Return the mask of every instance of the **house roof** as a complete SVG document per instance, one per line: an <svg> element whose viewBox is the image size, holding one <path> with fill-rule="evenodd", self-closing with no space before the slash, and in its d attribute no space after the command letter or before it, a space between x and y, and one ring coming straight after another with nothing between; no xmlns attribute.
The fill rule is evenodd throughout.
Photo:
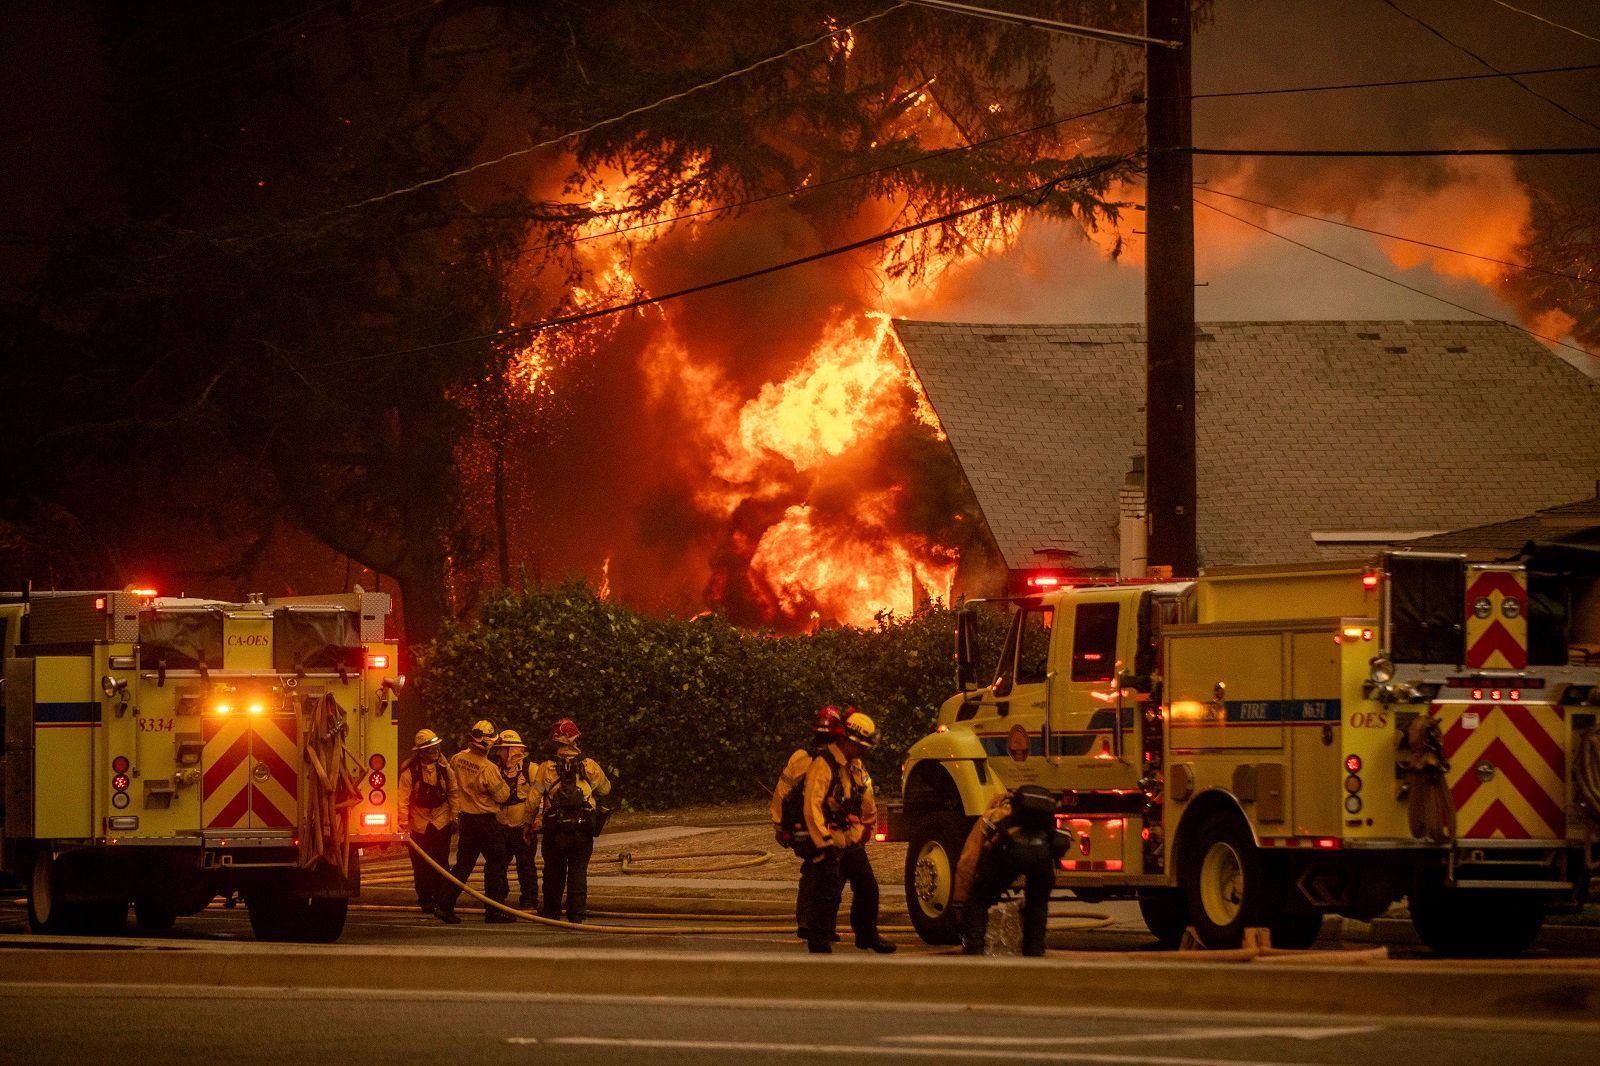
<svg viewBox="0 0 1600 1066"><path fill-rule="evenodd" d="M1312 532L1377 531L1408 536L1501 522L1592 495L1600 472L1600 386L1520 331L1498 323L1438 321L1204 323L1196 328L1198 527L1201 565L1283 562L1365 554L1351 534L1319 548ZM1043 563L1042 549L1066 550L1082 567L1117 567L1118 496L1134 457L1144 451L1145 356L1142 325L989 325L896 321L896 333L956 453L1005 562L1013 568Z"/></svg>
<svg viewBox="0 0 1600 1066"><path fill-rule="evenodd" d="M1533 514L1502 522L1480 525L1411 541L1405 546L1416 550L1460 552L1477 559L1501 559L1516 556L1529 541L1547 542L1571 540L1585 542L1600 540L1600 495L1588 499L1560 506L1542 509Z"/></svg>

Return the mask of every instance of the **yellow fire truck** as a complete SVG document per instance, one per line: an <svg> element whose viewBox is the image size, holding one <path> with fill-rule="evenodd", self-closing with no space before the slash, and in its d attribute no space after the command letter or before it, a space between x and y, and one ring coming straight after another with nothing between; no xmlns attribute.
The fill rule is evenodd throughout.
<svg viewBox="0 0 1600 1066"><path fill-rule="evenodd" d="M1011 625L994 673L980 676L974 608L957 617L958 693L942 706L936 730L910 750L892 837L908 840L905 893L917 931L930 943L954 943L958 926L949 902L955 861L971 823L994 795L1028 782L1058 793L1058 824L1075 844L1059 865L1057 885L1088 901L1135 897L1154 937L1173 946L1191 926L1206 946L1237 946L1248 927L1266 927L1279 946L1309 946L1329 913L1370 920L1404 897L1423 942L1447 953L1514 953L1531 945L1551 908L1578 906L1600 862L1600 548L1532 544L1515 563L1478 564L1459 556L1390 551L1369 562L1216 569L1195 580L1065 586L1010 600Z"/></svg>
<svg viewBox="0 0 1600 1066"><path fill-rule="evenodd" d="M159 931L221 896L242 896L257 939L331 942L342 934L349 898L359 893L361 848L398 841L397 801L388 775L396 772L398 669L396 641L384 637L390 597L360 592L228 602L132 591L40 592L0 595L0 644L4 658L4 744L0 868L26 885L29 925L37 932L98 932L123 928L131 903L139 928Z"/></svg>

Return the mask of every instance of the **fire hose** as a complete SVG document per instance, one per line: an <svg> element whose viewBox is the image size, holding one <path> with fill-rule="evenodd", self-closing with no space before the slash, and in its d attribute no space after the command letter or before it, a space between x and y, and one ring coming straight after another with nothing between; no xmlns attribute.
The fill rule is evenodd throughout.
<svg viewBox="0 0 1600 1066"><path fill-rule="evenodd" d="M1438 843L1454 840L1456 833L1456 811L1453 798L1445 779L1449 766L1442 749L1442 738L1437 719L1419 715L1407 728L1401 739L1400 769L1403 781L1401 797L1408 800L1408 821L1412 837Z"/></svg>
<svg viewBox="0 0 1600 1066"><path fill-rule="evenodd" d="M483 893L459 880L424 851L412 838L407 837L406 845L434 870L467 895L510 916L542 925L574 931L608 934L641 934L793 933L794 925L790 919L778 924L736 924L772 916L768 915L735 915L699 916L702 920L721 921L723 925L645 926L627 926L569 922L545 917L492 900ZM1086 920L1088 924L1069 927L1076 931L1100 928L1111 924L1113 920L1108 914L1082 913L1064 916ZM725 855L752 856L753 852L700 852L657 856L652 858L671 859ZM884 931L903 932L913 931L910 926L883 926ZM616 917L645 917L639 912L616 912ZM620 855L607 861L624 862L625 856ZM763 861L771 860L768 853L760 852ZM760 863L746 861L738 865L756 865ZM689 872L686 868L670 872ZM721 870L734 867L714 867Z"/></svg>
<svg viewBox="0 0 1600 1066"><path fill-rule="evenodd" d="M298 824L302 827L298 861L299 867L309 869L322 861L341 871L348 870L349 848L348 809L361 801L357 776L359 765L344 743L349 730L344 711L330 693L307 701L310 705L304 740L305 759L311 768L309 784L300 797Z"/></svg>

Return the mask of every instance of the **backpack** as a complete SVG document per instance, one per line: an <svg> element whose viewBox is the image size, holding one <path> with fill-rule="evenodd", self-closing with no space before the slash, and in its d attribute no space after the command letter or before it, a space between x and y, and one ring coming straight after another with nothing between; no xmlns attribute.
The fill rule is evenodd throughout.
<svg viewBox="0 0 1600 1066"><path fill-rule="evenodd" d="M809 857L809 853L814 853L814 847L805 824L804 808L805 798L805 778L803 774L799 780L794 782L782 802L780 810L781 819L779 825L780 831L786 835L788 846L803 858Z"/></svg>
<svg viewBox="0 0 1600 1066"><path fill-rule="evenodd" d="M582 756L575 758L558 758L555 762L558 774L557 782L547 802L548 808L544 822L546 831L562 836L591 836L598 832L594 824L593 812L578 783L582 768Z"/></svg>

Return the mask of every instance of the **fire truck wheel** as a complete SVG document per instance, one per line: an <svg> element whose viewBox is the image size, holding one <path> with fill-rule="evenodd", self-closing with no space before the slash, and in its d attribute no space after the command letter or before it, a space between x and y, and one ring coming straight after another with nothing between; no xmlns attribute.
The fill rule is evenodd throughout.
<svg viewBox="0 0 1600 1066"><path fill-rule="evenodd" d="M1150 933L1156 938L1158 947L1164 951L1178 947L1189 921L1184 891L1180 889L1152 889L1141 894L1138 901L1141 915Z"/></svg>
<svg viewBox="0 0 1600 1066"><path fill-rule="evenodd" d="M904 882L907 907L912 923L922 940L932 946L960 943L960 925L958 916L950 903L958 860L973 820L958 812L940 811L923 817L915 822L909 835L905 863Z"/></svg>
<svg viewBox="0 0 1600 1066"><path fill-rule="evenodd" d="M1418 935L1427 946L1441 955L1482 957L1516 955L1532 946L1544 924L1545 908L1535 893L1526 892L1481 890L1454 890L1440 886L1431 886L1413 893L1409 901L1412 923Z"/></svg>
<svg viewBox="0 0 1600 1066"><path fill-rule="evenodd" d="M1213 814L1201 827L1182 857L1182 875L1190 919L1203 944L1212 948L1232 948L1241 945L1246 928L1266 925L1270 904L1267 872L1261 856L1245 826L1231 811Z"/></svg>
<svg viewBox="0 0 1600 1066"><path fill-rule="evenodd" d="M329 943L337 941L342 934L347 914L348 899L291 898L269 890L259 890L246 897L253 934L259 941Z"/></svg>

